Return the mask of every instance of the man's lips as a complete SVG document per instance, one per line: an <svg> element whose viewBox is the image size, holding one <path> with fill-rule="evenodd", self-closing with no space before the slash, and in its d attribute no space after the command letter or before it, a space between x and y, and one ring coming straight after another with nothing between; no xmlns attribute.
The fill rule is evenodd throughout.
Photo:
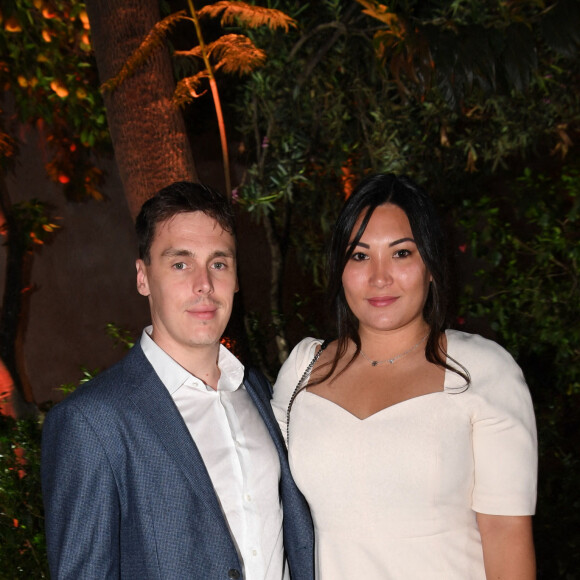
<svg viewBox="0 0 580 580"><path fill-rule="evenodd" d="M383 307L388 306L392 304L398 300L398 296L382 296L380 297L372 297L367 299L367 301L371 306L376 307Z"/></svg>
<svg viewBox="0 0 580 580"><path fill-rule="evenodd" d="M189 314L195 318L202 320L209 320L213 318L218 309L216 305L208 305L204 306L200 306L192 308L187 309L188 314Z"/></svg>

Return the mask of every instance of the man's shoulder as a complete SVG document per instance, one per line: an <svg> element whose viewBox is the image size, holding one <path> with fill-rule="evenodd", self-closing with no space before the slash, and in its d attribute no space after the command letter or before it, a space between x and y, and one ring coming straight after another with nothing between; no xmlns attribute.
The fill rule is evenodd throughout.
<svg viewBox="0 0 580 580"><path fill-rule="evenodd" d="M59 405L74 405L95 404L99 401L104 401L122 398L127 394L127 390L133 388L137 384L145 380L148 368L152 370L138 343L119 361L86 383L80 386Z"/></svg>
<svg viewBox="0 0 580 580"><path fill-rule="evenodd" d="M272 395L272 388L270 383L262 371L255 367L245 367L244 381L246 388L251 387L262 396L264 396L270 399Z"/></svg>

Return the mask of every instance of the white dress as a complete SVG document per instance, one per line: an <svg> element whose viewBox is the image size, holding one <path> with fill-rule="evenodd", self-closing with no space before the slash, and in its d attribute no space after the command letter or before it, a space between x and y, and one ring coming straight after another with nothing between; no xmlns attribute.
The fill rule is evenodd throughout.
<svg viewBox="0 0 580 580"><path fill-rule="evenodd" d="M289 456L293 476L311 508L315 528L317 580L485 580L481 543L475 512L499 515L533 515L536 497L537 453L535 422L530 395L519 367L508 353L498 345L477 335L447 330L448 355L469 370L472 384L461 393L464 379L446 370L444 390L397 403L361 421L335 403L304 390L294 400L290 417ZM285 435L288 401L321 341L309 337L297 345L281 369L274 388L273 409Z"/></svg>

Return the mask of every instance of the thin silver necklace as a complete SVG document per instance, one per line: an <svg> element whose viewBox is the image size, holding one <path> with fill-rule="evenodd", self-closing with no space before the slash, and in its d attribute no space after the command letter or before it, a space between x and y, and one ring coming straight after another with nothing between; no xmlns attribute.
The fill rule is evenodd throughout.
<svg viewBox="0 0 580 580"><path fill-rule="evenodd" d="M420 344L426 340L428 334L427 334L421 338L420 341L415 344L404 352L394 357L389 359L379 360L373 360L368 357L361 349L360 352L364 359L365 359L374 367L379 366L386 363L390 364L394 364L398 360L410 353L417 348Z"/></svg>

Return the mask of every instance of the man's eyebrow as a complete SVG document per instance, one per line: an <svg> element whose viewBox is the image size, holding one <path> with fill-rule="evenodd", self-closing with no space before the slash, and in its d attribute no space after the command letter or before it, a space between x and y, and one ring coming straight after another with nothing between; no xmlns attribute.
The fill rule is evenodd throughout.
<svg viewBox="0 0 580 580"><path fill-rule="evenodd" d="M193 257L194 254L189 250L184 249L172 248L168 248L161 253L162 257Z"/></svg>
<svg viewBox="0 0 580 580"><path fill-rule="evenodd" d="M161 253L162 257L167 257L171 258L178 257L188 257L192 258L195 254L191 251L186 249L172 248L168 248ZM211 254L209 258L212 259L218 257L235 258L234 252L230 250L216 250Z"/></svg>
<svg viewBox="0 0 580 580"><path fill-rule="evenodd" d="M221 257L231 258L235 258L235 254L233 251L229 250L217 250L211 254L210 258Z"/></svg>

